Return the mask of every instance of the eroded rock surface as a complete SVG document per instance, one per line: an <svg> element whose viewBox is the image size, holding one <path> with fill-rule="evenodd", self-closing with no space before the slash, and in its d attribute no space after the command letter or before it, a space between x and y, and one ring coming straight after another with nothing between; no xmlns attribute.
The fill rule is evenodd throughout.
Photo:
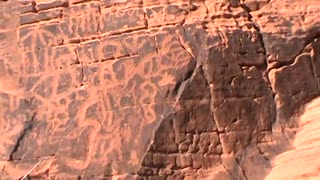
<svg viewBox="0 0 320 180"><path fill-rule="evenodd" d="M300 127L296 136L294 140L292 149L281 154L276 157L273 166L272 170L265 179L271 180L274 179L315 179L319 178L320 168L320 162L318 157L320 150L319 141L320 143L319 132L319 114L320 98L317 98L307 105L304 112L299 121Z"/></svg>
<svg viewBox="0 0 320 180"><path fill-rule="evenodd" d="M12 1L0 2L0 127L0 179L17 179L25 177L59 179L220 179L260 179L265 177L272 168L272 158L288 149L296 131L297 124L295 118L303 104L320 94L319 74L320 70L320 21L318 17L320 8L318 1L241 0L84 0Z"/></svg>

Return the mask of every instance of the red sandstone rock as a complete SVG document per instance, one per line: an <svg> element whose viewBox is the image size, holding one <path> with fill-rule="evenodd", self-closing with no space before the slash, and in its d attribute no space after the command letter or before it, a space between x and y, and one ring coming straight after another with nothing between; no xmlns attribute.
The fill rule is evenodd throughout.
<svg viewBox="0 0 320 180"><path fill-rule="evenodd" d="M177 0L105 0L95 1L73 0L27 1L13 0L0 3L0 179L17 179L27 177L45 179L210 179L263 179L273 167L272 159L289 148L298 123L294 119L303 105L320 93L319 4L316 0L305 2L272 0L201 0L197 1Z"/></svg>
<svg viewBox="0 0 320 180"><path fill-rule="evenodd" d="M293 144L293 149L285 152L277 156L274 161L272 170L265 179L310 179L314 178L315 179L319 178L319 164L320 162L318 157L319 153L319 139L319 124L318 120L319 116L319 111L320 99L318 98L311 102L306 108L304 113L299 121L300 129L295 138Z"/></svg>

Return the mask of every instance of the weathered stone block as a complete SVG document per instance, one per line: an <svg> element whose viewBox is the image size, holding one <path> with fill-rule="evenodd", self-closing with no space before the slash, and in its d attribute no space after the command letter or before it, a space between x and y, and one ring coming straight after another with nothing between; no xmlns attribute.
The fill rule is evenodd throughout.
<svg viewBox="0 0 320 180"><path fill-rule="evenodd" d="M101 20L100 25L101 23L101 27L100 31L103 33L116 33L128 31L136 29L146 28L146 21L144 18L144 11L141 9L130 9L128 10L123 10L115 13L111 13L103 14Z"/></svg>
<svg viewBox="0 0 320 180"><path fill-rule="evenodd" d="M90 15L76 17L72 17L64 18L62 23L61 24L61 32L66 42L79 42L79 39L84 38L86 38L97 35L99 26L98 25L99 20L100 18L99 16L94 14L90 14ZM81 24L86 24L87 22L91 24L85 26Z"/></svg>
<svg viewBox="0 0 320 180"><path fill-rule="evenodd" d="M187 152L191 143L189 143L186 141L183 142L178 145L178 147L179 153L183 153Z"/></svg>
<svg viewBox="0 0 320 180"><path fill-rule="evenodd" d="M34 11L34 7L32 3L30 1L28 2L23 2L19 1L19 3L17 5L17 9L16 9L18 13L22 14L30 12L33 12Z"/></svg>
<svg viewBox="0 0 320 180"><path fill-rule="evenodd" d="M37 22L37 19L35 14L33 13L27 13L29 14L24 14L20 16L20 23L21 25L28 24L32 23Z"/></svg>
<svg viewBox="0 0 320 180"><path fill-rule="evenodd" d="M89 64L101 61L102 59L102 55L101 50L102 50L100 45L100 41L96 40L92 41L90 41L79 45L77 49L76 50L77 53L79 58L79 61L84 64Z"/></svg>
<svg viewBox="0 0 320 180"><path fill-rule="evenodd" d="M278 69L274 69L270 71L269 75L272 87L276 93L283 94L296 94L302 91L305 92L310 92L310 93L318 91L317 83L317 79L314 77L313 72L311 58L309 54L302 54L297 57L296 56L295 62L291 65L283 67ZM304 73L303 74L299 73L303 71Z"/></svg>
<svg viewBox="0 0 320 180"><path fill-rule="evenodd" d="M148 167L153 166L153 155L151 153L147 153L144 157L143 164L145 166L150 166Z"/></svg>
<svg viewBox="0 0 320 180"><path fill-rule="evenodd" d="M152 146L154 152L170 153L174 153L178 152L178 146L175 142L175 134L173 130L173 123L171 118L168 118L165 122L161 124L157 132L156 131L156 135L158 138L154 140L154 142Z"/></svg>
<svg viewBox="0 0 320 180"><path fill-rule="evenodd" d="M164 167L171 168L175 166L176 166L176 156L174 155L163 154L155 153L153 156L153 164L158 167Z"/></svg>
<svg viewBox="0 0 320 180"><path fill-rule="evenodd" d="M167 5L169 6L165 6L164 11L164 17L163 21L166 23L173 23L182 22L187 14L187 12L186 10L181 8L181 6L177 5Z"/></svg>
<svg viewBox="0 0 320 180"><path fill-rule="evenodd" d="M210 105L207 103L203 103L205 104L198 105L198 107L192 109L189 117L188 122L186 122L186 131L189 132L196 132L198 133L214 131L216 128L216 126L214 122L214 118L210 109Z"/></svg>
<svg viewBox="0 0 320 180"><path fill-rule="evenodd" d="M39 11L52 8L58 7L62 7L67 6L67 1L63 0L55 0L53 1L40 1L39 3L39 0L36 4L36 6L35 6L38 11Z"/></svg>
<svg viewBox="0 0 320 180"><path fill-rule="evenodd" d="M90 1L85 3L81 3L73 4L76 1L84 1L82 0L76 0L72 1L68 0L71 5L70 4L68 8L64 8L63 15L62 17L65 18L69 17L86 16L99 16L100 14L100 3L96 1ZM96 23L94 22L87 22L90 23Z"/></svg>
<svg viewBox="0 0 320 180"><path fill-rule="evenodd" d="M167 180L179 180L177 179L181 180L179 179L184 179L184 175L181 173L174 173L176 174L167 176Z"/></svg>
<svg viewBox="0 0 320 180"><path fill-rule="evenodd" d="M182 168L190 167L192 164L191 154L181 154L177 156L177 160L176 161L177 167Z"/></svg>
<svg viewBox="0 0 320 180"><path fill-rule="evenodd" d="M200 138L199 134L193 134L192 144L189 146L189 148L188 152L193 153L198 152L199 149L198 144Z"/></svg>
<svg viewBox="0 0 320 180"><path fill-rule="evenodd" d="M158 173L158 168L143 167L141 167L138 172L138 175L149 175L147 176L153 175L157 175Z"/></svg>
<svg viewBox="0 0 320 180"><path fill-rule="evenodd" d="M161 176L165 176L173 174L173 170L169 168L161 168L159 171L159 175Z"/></svg>
<svg viewBox="0 0 320 180"><path fill-rule="evenodd" d="M146 16L148 21L148 25L151 27L154 26L158 26L164 24L163 20L164 8L163 6L154 6L156 7L151 7L146 9Z"/></svg>
<svg viewBox="0 0 320 180"><path fill-rule="evenodd" d="M219 156L217 155L204 155L203 157L202 166L204 169L208 169L208 168L217 166L217 165L221 164L221 161Z"/></svg>
<svg viewBox="0 0 320 180"><path fill-rule="evenodd" d="M199 148L199 152L205 154L203 153L214 154L217 152L213 151L216 149L210 149L210 147L216 147L220 142L219 143L219 138L218 133L214 132L210 133L201 133L200 136L199 142L198 144Z"/></svg>
<svg viewBox="0 0 320 180"><path fill-rule="evenodd" d="M196 169L201 168L202 166L203 158L203 154L195 153L197 154L193 154L191 155L192 159L192 167Z"/></svg>
<svg viewBox="0 0 320 180"><path fill-rule="evenodd" d="M103 38L100 42L102 49L103 59L107 60L110 59L115 59L126 56L129 56L129 51L124 44L124 36L120 35L121 36L115 36Z"/></svg>
<svg viewBox="0 0 320 180"><path fill-rule="evenodd" d="M250 131L235 131L237 132L233 132L223 133L219 135L220 137L223 153L224 154L229 154L233 152L238 152L245 148L250 142L251 135Z"/></svg>

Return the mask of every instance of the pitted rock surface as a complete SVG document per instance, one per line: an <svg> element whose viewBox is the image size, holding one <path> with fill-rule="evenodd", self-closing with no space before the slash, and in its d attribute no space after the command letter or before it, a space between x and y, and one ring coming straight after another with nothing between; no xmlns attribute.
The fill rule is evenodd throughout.
<svg viewBox="0 0 320 180"><path fill-rule="evenodd" d="M0 179L17 179L21 178L42 179L263 179L273 167L273 158L290 148L299 123L296 120L304 104L320 94L320 21L318 17L320 6L317 0L305 1L257 0L108 0L8 0L0 3L0 150Z"/></svg>

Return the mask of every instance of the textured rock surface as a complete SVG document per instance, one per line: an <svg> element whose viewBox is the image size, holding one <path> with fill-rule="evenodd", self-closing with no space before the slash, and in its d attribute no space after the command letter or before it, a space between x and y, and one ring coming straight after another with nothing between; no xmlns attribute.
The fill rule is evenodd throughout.
<svg viewBox="0 0 320 180"><path fill-rule="evenodd" d="M305 110L305 112L300 119L299 123L301 127L296 135L293 145L294 145L292 150L283 153L276 157L272 170L268 175L266 179L315 179L319 178L320 170L320 161L318 157L320 151L319 116L319 112L320 100L319 98L309 103Z"/></svg>
<svg viewBox="0 0 320 180"><path fill-rule="evenodd" d="M218 179L260 179L266 176L272 167L272 158L289 148L297 126L295 119L302 106L320 93L320 29L319 14L320 6L317 0L307 2L275 0L200 0L196 1L182 0L89 0L13 1L0 2L0 129L0 179L17 179L27 175L34 178L73 179L79 178L88 179L202 179L209 178Z"/></svg>

